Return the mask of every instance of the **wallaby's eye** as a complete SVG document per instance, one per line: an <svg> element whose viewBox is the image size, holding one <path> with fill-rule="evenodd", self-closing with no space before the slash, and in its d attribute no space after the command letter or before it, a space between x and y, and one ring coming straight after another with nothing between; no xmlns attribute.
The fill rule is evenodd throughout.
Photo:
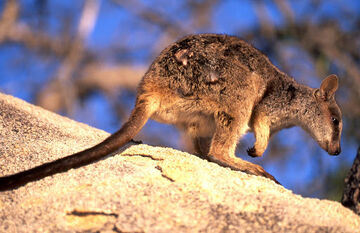
<svg viewBox="0 0 360 233"><path fill-rule="evenodd" d="M331 117L331 120L335 126L338 126L339 124L339 120L337 118L333 117Z"/></svg>

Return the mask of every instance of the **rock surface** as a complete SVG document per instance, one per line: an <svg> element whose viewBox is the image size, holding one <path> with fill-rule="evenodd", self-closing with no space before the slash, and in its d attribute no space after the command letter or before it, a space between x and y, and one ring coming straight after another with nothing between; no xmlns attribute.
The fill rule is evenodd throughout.
<svg viewBox="0 0 360 233"><path fill-rule="evenodd" d="M301 197L265 178L253 176L221 167L192 155L172 149L140 145L129 145L113 156L87 166L49 177L14 190L0 193L0 232L200 232L360 232L360 217L337 202ZM109 134L47 111L10 96L0 94L0 176L8 175L64 156L96 144Z"/></svg>
<svg viewBox="0 0 360 233"><path fill-rule="evenodd" d="M359 147L357 154L356 158L355 158L352 166L345 180L345 186L344 191L341 202L343 205L353 210L356 214L360 215L360 149Z"/></svg>

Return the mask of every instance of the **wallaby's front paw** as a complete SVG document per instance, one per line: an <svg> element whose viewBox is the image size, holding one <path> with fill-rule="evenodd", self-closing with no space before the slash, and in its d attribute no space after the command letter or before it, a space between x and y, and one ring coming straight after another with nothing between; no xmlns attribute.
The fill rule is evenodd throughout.
<svg viewBox="0 0 360 233"><path fill-rule="evenodd" d="M135 144L142 144L144 143L140 140L136 140L132 139L129 141Z"/></svg>
<svg viewBox="0 0 360 233"><path fill-rule="evenodd" d="M250 147L252 148L248 148L247 151L248 155L252 157L261 157L262 155L262 153L258 153L256 149L254 148L256 147Z"/></svg>

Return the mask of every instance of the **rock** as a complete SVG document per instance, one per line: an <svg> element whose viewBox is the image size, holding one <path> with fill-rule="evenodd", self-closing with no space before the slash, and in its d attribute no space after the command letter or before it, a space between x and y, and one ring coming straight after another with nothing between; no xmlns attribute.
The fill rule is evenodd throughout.
<svg viewBox="0 0 360 233"><path fill-rule="evenodd" d="M355 158L352 166L345 180L345 186L344 191L341 202L343 205L353 210L356 214L360 215L360 149L359 147L357 154L356 158Z"/></svg>
<svg viewBox="0 0 360 233"><path fill-rule="evenodd" d="M146 145L128 145L116 154L91 165L42 179L17 189L0 193L0 232L197 232L201 231L205 232L360 232L360 217L337 202L302 197L297 195L268 179L230 170L187 153L168 148L154 147ZM64 156L96 144L109 134L47 111L10 96L0 94L0 176L8 175Z"/></svg>

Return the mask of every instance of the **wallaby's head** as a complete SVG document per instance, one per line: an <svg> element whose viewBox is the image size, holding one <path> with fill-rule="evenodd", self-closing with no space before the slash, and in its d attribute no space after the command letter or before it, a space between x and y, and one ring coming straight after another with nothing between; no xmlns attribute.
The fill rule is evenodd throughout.
<svg viewBox="0 0 360 233"><path fill-rule="evenodd" d="M335 93L338 87L338 79L336 75L330 75L321 82L320 88L313 90L312 99L308 105L304 115L307 115L306 129L318 143L321 147L331 155L336 155L340 154L341 150L340 142L342 129L342 116L341 111L335 100Z"/></svg>

